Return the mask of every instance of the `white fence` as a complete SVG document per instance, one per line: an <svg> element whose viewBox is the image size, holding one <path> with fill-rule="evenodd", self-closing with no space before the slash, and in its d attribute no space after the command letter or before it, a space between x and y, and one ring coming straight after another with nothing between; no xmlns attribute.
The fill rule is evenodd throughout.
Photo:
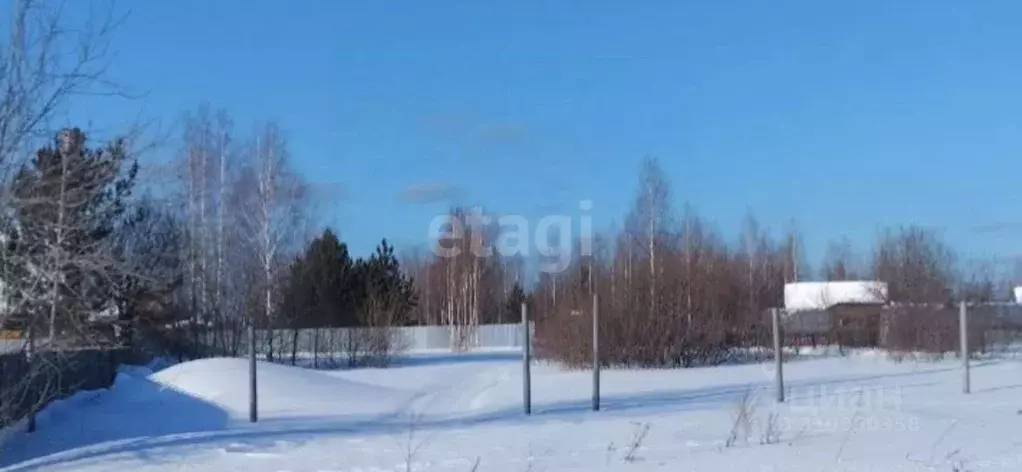
<svg viewBox="0 0 1022 472"><path fill-rule="evenodd" d="M0 353L18 352L24 349L26 341L22 339L0 339Z"/></svg>
<svg viewBox="0 0 1022 472"><path fill-rule="evenodd" d="M522 348L523 343L522 328L520 324L494 324L492 325L481 325L465 333L465 347L469 349ZM397 328L396 335L403 347L413 351L424 350L449 350L458 347L453 344L453 328L449 326L415 326ZM530 331L535 327L530 326Z"/></svg>
<svg viewBox="0 0 1022 472"><path fill-rule="evenodd" d="M413 351L452 350L463 349L521 349L523 342L521 324L492 324L477 326L471 329L464 328L459 342L454 328L450 326L413 326L392 328L393 343L402 350ZM256 330L257 351L263 351L272 335L274 345L284 347L289 351L293 349L303 353L324 352L338 349L356 328L311 328L295 330L290 329ZM247 352L247 338L242 334L237 341L238 349L242 352ZM216 333L206 332L205 344L212 345ZM530 333L534 334L535 325L530 323Z"/></svg>

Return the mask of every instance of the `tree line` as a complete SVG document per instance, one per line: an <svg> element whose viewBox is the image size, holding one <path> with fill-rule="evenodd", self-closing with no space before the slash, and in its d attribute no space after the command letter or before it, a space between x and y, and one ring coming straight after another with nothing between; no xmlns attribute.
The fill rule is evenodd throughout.
<svg viewBox="0 0 1022 472"><path fill-rule="evenodd" d="M105 74L107 36L117 22L115 16L90 21L86 30L35 0L16 0L11 19L12 33L1 54L0 143L0 262L5 304L0 325L25 327L47 342L128 342L151 332L169 333L162 342L178 346L201 343L218 352L238 352L244 325L295 330L312 326L377 328L409 324L449 325L454 345L465 347L475 325L518 321L522 302L533 307L542 349L571 362L577 349L559 348L576 337L593 294L599 295L611 361L647 365L688 365L725 359L733 348L760 342L763 309L782 305L784 284L795 280L868 278L888 282L893 302L946 303L954 299L989 300L1003 293L1001 283L983 272L967 271L937 231L913 226L883 229L871 249L858 256L848 241L835 241L815 272L805 260L795 226L774 235L749 216L737 237L727 238L691 206L676 208L670 185L656 159L647 159L640 170L635 200L621 230L595 234L592 255L582 255L579 242L564 272L535 274L527 257L473 254L470 244L493 245L503 229L467 208L452 208L449 217L469 229L464 237L432 240L433 247L399 253L384 239L369 257L353 258L335 233L317 224L317 203L328 189L307 181L294 167L286 132L272 122L239 131L228 112L203 105L182 117L183 131L171 141L172 157L162 162L140 147L140 133L133 129L116 138L96 141L90 129L51 126L78 94L97 93L115 96L121 92ZM56 53L72 39L80 45L71 56ZM463 248L453 257L437 257L437 248ZM270 356L285 349L270 338Z"/></svg>
<svg viewBox="0 0 1022 472"><path fill-rule="evenodd" d="M789 282L815 280L878 280L888 283L887 302L904 305L944 306L961 299L979 302L1006 298L1011 286L1004 280L998 282L989 271L962 269L953 251L936 230L912 225L881 229L871 250L860 258L846 238L832 243L814 275L801 250L801 236L792 226L777 237L764 230L752 216L747 217L737 238L730 241L713 228L712 222L685 205L679 214L672 206L671 188L656 158L645 159L639 175L637 195L620 234L598 234L593 255L575 257L571 270L561 274L544 274L532 295L539 324L537 338L543 352L573 365L588 362L589 318L571 315L591 312L592 294L599 294L602 344L606 363L648 366L685 366L725 362L748 350L742 348L768 345L769 321L765 309L784 306L784 285Z"/></svg>
<svg viewBox="0 0 1022 472"><path fill-rule="evenodd" d="M452 326L452 345L465 347L476 325L519 321L521 303L531 304L538 327L537 341L542 350L569 362L581 362L585 350L566 341L587 339L579 313L588 312L593 294L599 294L609 360L636 365L689 365L724 361L738 348L763 343L765 309L782 306L785 283L814 278L801 250L801 238L793 227L777 238L748 216L737 239L729 242L689 205L675 211L669 184L657 160L647 158L640 171L638 191L622 232L595 234L590 254L583 254L578 240L566 271L530 277L524 256L476 255L471 245L492 246L504 231L496 222L481 223L481 213L454 207L448 218L462 221L467 234L437 240L429 253L408 251L399 257L385 238L368 258L353 258L334 232L315 225L315 190L292 167L287 142L277 125L263 124L247 135L236 134L227 113L204 107L186 117L180 146L159 191L138 181L140 164L121 138L91 146L82 129L64 129L19 167L8 184L2 267L11 310L6 321L32 327L52 342L77 338L121 342L157 332L177 348L198 342L218 353L237 353L245 325L274 329L337 327L377 328L361 342L391 347L387 331L390 327L419 324ZM891 302L948 303L963 297L976 301L994 299L998 291L991 276L963 275L952 250L934 230L910 226L882 230L867 258L858 258L847 241L833 242L815 275L826 280L874 279L888 282ZM287 347L270 337L267 357L280 356ZM461 250L455 257L436 254L459 245Z"/></svg>
<svg viewBox="0 0 1022 472"><path fill-rule="evenodd" d="M384 239L369 257L353 259L330 228L314 236L312 187L292 169L287 142L276 124L262 124L246 137L235 133L226 112L203 107L187 116L178 151L168 166L144 165L122 137L93 145L82 128L64 128L20 165L4 188L5 210L0 216L5 309L0 323L32 333L43 344L115 344L151 342L180 349L201 343L215 352L236 353L247 324L268 329L316 327L377 327L407 324L417 298L410 278L402 269L393 247ZM140 169L167 170L164 174L140 182ZM282 349L270 339L269 356Z"/></svg>
<svg viewBox="0 0 1022 472"><path fill-rule="evenodd" d="M671 187L657 159L647 157L640 168L636 196L621 231L596 233L590 241L575 240L570 266L562 272L538 273L538 280L526 283L523 258L495 253L481 257L472 252L470 245L492 246L504 229L475 209L455 208L446 216L463 230L459 237L441 236L430 252L414 251L406 254L405 268L412 276L420 300L412 315L419 323L453 325L460 340L477 324L518 321L520 303L529 303L536 319L539 352L570 364L589 362L589 317L594 293L599 296L604 354L607 363L647 366L681 366L725 362L747 347L764 346L769 335L766 309L783 306L785 283L814 280L879 280L888 283L887 301L894 303L944 306L958 300L989 301L1006 297L1010 289L1006 280L997 280L990 271L965 269L937 230L911 225L880 229L873 247L860 256L846 238L831 243L816 270L806 262L801 237L793 223L779 235L766 231L753 216L747 216L737 237L728 239L714 227L713 219L702 216L690 205L675 208ZM457 246L457 256L437 256Z"/></svg>
<svg viewBox="0 0 1022 472"><path fill-rule="evenodd" d="M245 326L252 324L260 329L295 330L313 327L362 327L379 329L366 331L366 339L350 340L353 344L374 344L376 349L390 351L390 337L380 329L406 324L417 299L410 278L402 270L393 246L384 238L372 255L354 259L334 231L316 224L316 204L324 195L294 169L288 143L281 129L273 123L260 125L246 136L236 132L227 111L203 107L185 116L180 150L171 165L170 188L174 190L164 197L163 220L173 222L167 226L180 242L176 267L171 267L159 293L162 308L147 321L164 327L169 319L175 328L172 341L199 340L215 353L237 354ZM271 335L264 349L269 359L280 356L289 347Z"/></svg>

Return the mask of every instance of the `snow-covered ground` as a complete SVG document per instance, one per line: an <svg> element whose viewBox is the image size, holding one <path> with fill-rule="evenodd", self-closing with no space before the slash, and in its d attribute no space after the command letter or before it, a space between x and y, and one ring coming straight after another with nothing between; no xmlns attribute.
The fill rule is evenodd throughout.
<svg viewBox="0 0 1022 472"><path fill-rule="evenodd" d="M893 363L878 355L804 360L787 363L788 401L780 406L773 401L772 372L768 364L673 370L604 370L602 386L603 410L590 412L590 373L541 364L533 365L533 416L522 415L522 377L518 352L488 352L465 355L435 354L413 356L392 368L326 372L259 363L260 423L248 424L247 362L240 359L211 359L180 364L150 375L140 369L125 371L110 391L84 393L55 404L40 415L37 434L14 433L7 440L0 462L6 470L143 471L207 470L212 471L559 471L566 470L779 471L1022 470L1022 361L1006 359L977 361L972 371L972 395L963 395L958 361ZM745 423L734 418L745 395L753 400Z"/></svg>

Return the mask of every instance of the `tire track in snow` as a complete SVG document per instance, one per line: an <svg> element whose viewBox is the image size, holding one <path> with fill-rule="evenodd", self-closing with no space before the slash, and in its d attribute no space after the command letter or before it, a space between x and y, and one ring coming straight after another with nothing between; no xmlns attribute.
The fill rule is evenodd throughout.
<svg viewBox="0 0 1022 472"><path fill-rule="evenodd" d="M453 369L442 378L414 396L397 414L414 415L434 415L457 416L471 413L485 407L485 399L489 392L510 378L509 366L480 365L476 364Z"/></svg>

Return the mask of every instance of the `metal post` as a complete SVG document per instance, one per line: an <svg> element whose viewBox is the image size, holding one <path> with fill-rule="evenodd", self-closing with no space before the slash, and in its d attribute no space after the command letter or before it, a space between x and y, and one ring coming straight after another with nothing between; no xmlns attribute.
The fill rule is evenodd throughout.
<svg viewBox="0 0 1022 472"><path fill-rule="evenodd" d="M257 397L257 375L255 331L254 325L249 324L248 328L249 348L250 398L249 418L250 422L254 423L258 420Z"/></svg>
<svg viewBox="0 0 1022 472"><path fill-rule="evenodd" d="M26 359L29 364L29 369L30 375L34 375L37 373L33 371L35 364L35 355L34 330L31 324L29 324L26 329L27 333L27 342ZM36 431L37 427L35 407L34 404L28 414L27 425L27 432L32 433ZM30 381L30 391L35 392L36 390ZM33 398L33 403L38 402L38 398Z"/></svg>
<svg viewBox="0 0 1022 472"><path fill-rule="evenodd" d="M960 343L961 355L963 366L963 393L970 394L970 364L969 359L968 336L967 309L966 303L963 300L960 304L959 322L960 326Z"/></svg>
<svg viewBox="0 0 1022 472"><path fill-rule="evenodd" d="M781 348L781 325L779 319L779 309L771 309L773 333L773 342L775 369L775 385L777 401L783 403L785 400L783 376L783 354Z"/></svg>
<svg viewBox="0 0 1022 472"><path fill-rule="evenodd" d="M600 407L600 373L599 350L598 295L593 293L592 324L592 332L593 380L592 405L593 411L599 411Z"/></svg>
<svg viewBox="0 0 1022 472"><path fill-rule="evenodd" d="M523 349L523 406L525 415L531 415L531 389L530 354L531 346L529 321L527 304L523 302L521 306Z"/></svg>

